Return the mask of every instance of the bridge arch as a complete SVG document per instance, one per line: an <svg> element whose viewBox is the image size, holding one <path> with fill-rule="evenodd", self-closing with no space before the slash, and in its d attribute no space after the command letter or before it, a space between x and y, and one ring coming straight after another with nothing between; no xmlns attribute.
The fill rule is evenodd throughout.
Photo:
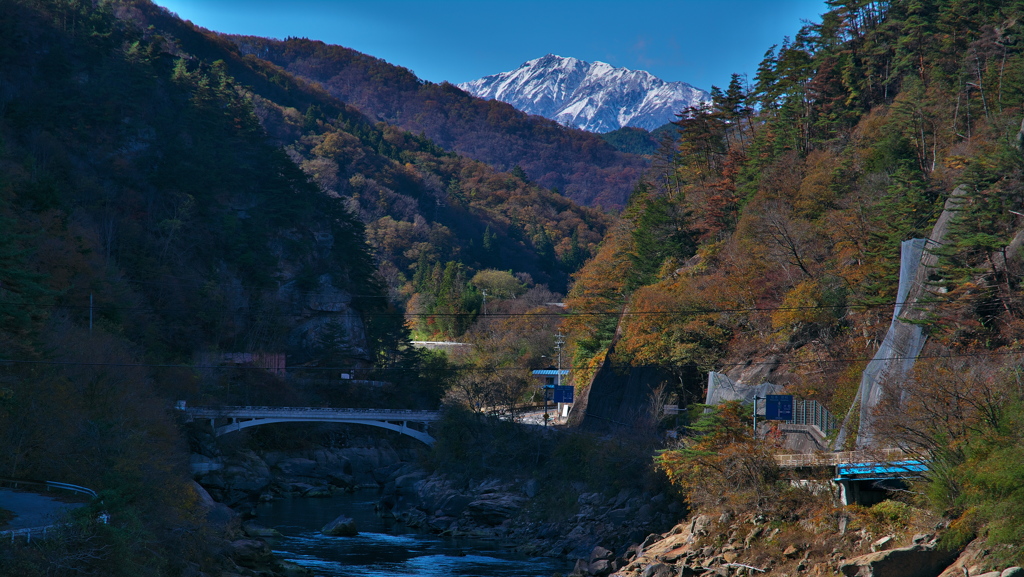
<svg viewBox="0 0 1024 577"><path fill-rule="evenodd" d="M400 424L385 421L367 420L354 420L327 421L350 424L362 424L392 430L411 437L431 446L437 441L425 431L420 431L410 427L404 422ZM219 436L246 428L275 423L296 422L325 422L320 420L313 420L297 418L259 418L255 419L237 421L214 428L215 435Z"/></svg>
<svg viewBox="0 0 1024 577"><path fill-rule="evenodd" d="M223 407L219 408L199 407L187 407L180 401L177 408L184 412L189 421L197 419L208 419L215 435L219 436L251 427L274 423L297 422L343 423L367 425L394 431L413 438L430 446L437 442L427 431L428 424L439 419L439 413L432 411L414 411L379 409L343 409L295 407L284 408L276 407ZM217 420L228 419L226 424L217 425ZM421 425L422 429L411 427L410 423Z"/></svg>

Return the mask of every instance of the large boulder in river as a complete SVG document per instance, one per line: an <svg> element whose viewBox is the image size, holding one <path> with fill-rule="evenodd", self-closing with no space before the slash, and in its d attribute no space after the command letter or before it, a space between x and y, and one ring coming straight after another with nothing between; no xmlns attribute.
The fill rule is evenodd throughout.
<svg viewBox="0 0 1024 577"><path fill-rule="evenodd" d="M358 535L357 527L354 520L344 515L341 515L326 525L321 529L321 533L331 536L339 536L350 537Z"/></svg>
<svg viewBox="0 0 1024 577"><path fill-rule="evenodd" d="M352 475L355 484L362 486L379 486L382 482L375 473L377 469L397 463L400 459L397 453L389 447L354 447L342 449L337 452L338 456L349 463L346 473Z"/></svg>
<svg viewBox="0 0 1024 577"><path fill-rule="evenodd" d="M264 542L260 540L248 539L240 539L231 542L229 546L229 555L237 565L251 569L270 569L275 563L275 559L269 546Z"/></svg>
<svg viewBox="0 0 1024 577"><path fill-rule="evenodd" d="M199 503L206 512L206 521L212 526L223 532L229 532L235 525L238 521L238 515L230 508L222 503L216 502L205 488L196 482L192 481L191 487Z"/></svg>
<svg viewBox="0 0 1024 577"><path fill-rule="evenodd" d="M941 573L958 555L960 551L947 551L920 544L907 547L875 552L848 560L840 566L840 571L847 577L932 577Z"/></svg>
<svg viewBox="0 0 1024 577"><path fill-rule="evenodd" d="M286 458L279 461L275 464L275 468L285 477L294 478L298 477L309 478L317 476L317 470L318 466L317 462L309 459L301 458Z"/></svg>
<svg viewBox="0 0 1024 577"><path fill-rule="evenodd" d="M234 506L257 498L272 483L272 477L269 469L264 461L251 451L244 451L224 459L223 468L201 476L197 480L203 487L207 489L214 499L227 505Z"/></svg>
<svg viewBox="0 0 1024 577"><path fill-rule="evenodd" d="M479 524L494 526L500 524L507 519L513 516L522 506L525 499L517 495L502 493L493 493L480 496L479 498L468 504L463 514Z"/></svg>
<svg viewBox="0 0 1024 577"><path fill-rule="evenodd" d="M423 480L429 475L424 471L416 471L397 477L394 482L395 492L409 494L415 493L415 486L418 482Z"/></svg>

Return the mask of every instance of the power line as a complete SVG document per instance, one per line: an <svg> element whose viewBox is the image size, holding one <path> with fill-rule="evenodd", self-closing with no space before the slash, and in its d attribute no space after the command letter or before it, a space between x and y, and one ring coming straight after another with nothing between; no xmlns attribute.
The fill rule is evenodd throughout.
<svg viewBox="0 0 1024 577"><path fill-rule="evenodd" d="M225 291L236 290L245 290L254 292L276 290L276 291L285 290L290 293L308 296L317 295L333 295L340 291L327 292L300 290L293 288L285 289L284 285L279 286L275 289L272 287L262 287L250 285L224 285L220 283L216 283L218 288ZM117 279L109 281L112 284L119 282L123 282L135 284L155 286L174 287L189 286L203 288L208 286L209 282L194 281L166 282L135 280L137 279ZM371 295L350 295L354 298L387 298L387 295L379 294ZM179 279L182 278L168 275L159 275L168 278Z"/></svg>
<svg viewBox="0 0 1024 577"><path fill-rule="evenodd" d="M353 312L361 317L407 318L462 317L493 318L528 317L618 316L680 315L720 314L816 310L861 309L900 307L907 305L934 306L942 307L991 300L980 296L952 301L937 301L922 303L915 301L868 303L852 303L840 305L814 305L790 306L714 308L701 308L658 310L568 311L555 312L493 313L482 314L473 312L450 313L381 312ZM93 310L102 310L155 313L195 312L195 308L181 307L157 307L141 306L131 307L116 305L93 305ZM34 304L14 301L0 301L0 305L60 309L89 309L90 305L81 305L46 303ZM256 315L273 316L308 316L310 313L298 313L278 311L263 311L251 309L245 312ZM352 301L318 302L321 307L331 307L350 306ZM314 312L330 313L339 311L314 310ZM234 314L238 311L225 311L225 314ZM1015 300L1022 300L1020 296Z"/></svg>
<svg viewBox="0 0 1024 577"><path fill-rule="evenodd" d="M919 355L915 357L897 356L877 358L865 357L830 359L717 363L716 367L767 365L849 364L876 360L882 361L916 359L971 358L996 357L1018 355L1024 356L1024 351L996 351L983 353L966 353ZM268 368L249 365L197 365L166 363L110 363L75 361L0 359L0 365L5 364L136 368L177 368L199 370L213 369L222 370L273 370ZM326 367L314 367L296 366L283 369L290 372L317 371L339 371L375 373L386 372L458 372L533 371L535 367L498 367L452 366L441 368L407 367L384 367L365 369L338 366ZM623 368L686 368L692 364L647 363L643 364L611 365ZM580 366L567 369L573 371L592 368L588 366Z"/></svg>

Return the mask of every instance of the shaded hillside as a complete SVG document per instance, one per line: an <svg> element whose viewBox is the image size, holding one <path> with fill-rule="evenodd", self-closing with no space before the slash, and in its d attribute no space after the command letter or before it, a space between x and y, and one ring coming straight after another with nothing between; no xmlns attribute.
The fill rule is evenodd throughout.
<svg viewBox="0 0 1024 577"><path fill-rule="evenodd" d="M557 285L586 258L603 234L605 216L511 175L443 151L425 138L365 118L361 113L266 62L239 55L233 45L178 20L149 2L66 2L62 0L16 0L0 4L0 456L6 476L60 480L95 488L103 499L42 547L17 541L0 543L0 574L155 575L213 573L232 566L223 553L223 530L209 525L188 473L187 448L171 408L178 399L194 404L436 407L449 374L409 344L401 302L419 296L420 311L472 313L474 269L501 266L500 279ZM335 380L342 368L386 384L368 389ZM111 523L93 523L103 509Z"/></svg>
<svg viewBox="0 0 1024 577"><path fill-rule="evenodd" d="M53 284L36 295L50 306L70 306L76 321L86 318L83 306L92 292L96 323L130 324L117 330L128 337L144 339L144 349L172 362L188 359L199 349L280 349L288 346L286 320L258 329L253 323L268 323L256 312L275 314L275 302L319 288L367 298L351 300L354 312L386 310L362 224L341 204L322 193L268 137L248 100L222 64L190 59L164 37L143 34L130 23L116 18L117 5L96 9L42 2L12 5L9 9L25 11L28 24L36 21L35 10L69 16L73 23L61 27L28 25L5 36L5 200L15 227L35 231L36 237L12 236L10 242L29 245L42 252L27 262L56 269L38 273ZM150 307L155 317L137 318L121 309L144 310Z"/></svg>
<svg viewBox="0 0 1024 577"><path fill-rule="evenodd" d="M328 95L320 87L299 79L266 61L245 54L222 37L179 20L165 10L146 3L137 3L130 16L142 26L152 25L175 44L209 60L223 60L227 72L250 89L257 113L268 132L328 195L338 198L365 222L381 273L394 298L403 302L416 290L410 284L421 260L432 264L459 263L472 277L472 271L498 267L529 275L533 282L564 292L568 276L593 250L603 233L606 218L595 210L580 208L567 198L530 183L519 170L501 174L480 163L442 150L432 141L387 124L370 121L352 107Z"/></svg>
<svg viewBox="0 0 1024 577"><path fill-rule="evenodd" d="M651 133L641 128L631 127L623 127L623 128L605 133L601 135L603 139L618 150L635 154L646 155L650 155L656 152L658 148L658 139Z"/></svg>
<svg viewBox="0 0 1024 577"><path fill-rule="evenodd" d="M631 199L622 225L612 230L596 256L577 275L567 303L574 312L609 314L596 324L588 314L572 315L565 321L581 386L608 360L616 366L659 367L671 374L662 381L682 405L700 399L708 370L721 371L752 386L770 380L798 397L818 400L841 418L854 403L862 370L878 348L890 324L896 302L901 240L926 238L951 193L962 186L944 241L926 248L935 265L926 280L920 321L928 342L910 378L887 381L876 423L878 443L912 449L933 467L915 502L955 519L949 542L960 544L976 534L996 543L1020 544L1021 492L1011 487L1022 445L1018 409L1023 403L1018 380L1024 312L1022 308L1024 169L1020 129L1024 115L1024 4L1002 2L832 2L822 21L767 51L751 92L737 80L716 95L711 111L689 110L677 123L681 138L653 162L657 169ZM676 454L669 472L705 482L698 440Z"/></svg>
<svg viewBox="0 0 1024 577"><path fill-rule="evenodd" d="M361 110L374 119L379 119L416 134L424 134L443 148L487 163L503 172L520 166L531 181L545 188L558 190L578 204L617 209L624 205L636 181L646 166L644 159L618 152L595 134L565 128L553 121L519 112L509 104L475 98L448 83L438 84L422 81L408 70L346 48L306 39L279 41L256 37L225 36L240 46L243 53L267 60L300 77L317 83L340 100Z"/></svg>
<svg viewBox="0 0 1024 577"><path fill-rule="evenodd" d="M405 350L407 334L388 303L361 223L344 205L324 194L267 135L250 101L221 63L197 59L154 30L139 29L130 18L134 9L124 4L27 0L0 3L0 295L0 464L5 476L59 480L95 488L102 498L41 545L5 540L0 552L0 573L7 575L161 575L219 571L226 563L217 530L209 526L188 474L187 448L170 408L177 399L215 403L306 403L338 401L256 367L222 365L223 352L281 356L290 364L333 357L348 366L401 366L412 376L421 364L416 354ZM415 376L379 393L397 406L436 403L438 393ZM329 342L325 326L344 336ZM94 523L103 508L111 523Z"/></svg>

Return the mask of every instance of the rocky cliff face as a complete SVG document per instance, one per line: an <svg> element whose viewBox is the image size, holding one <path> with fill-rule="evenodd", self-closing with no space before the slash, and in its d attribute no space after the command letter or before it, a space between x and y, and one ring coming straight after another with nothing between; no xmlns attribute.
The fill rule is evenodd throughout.
<svg viewBox="0 0 1024 577"><path fill-rule="evenodd" d="M511 104L521 111L546 117L567 126L602 133L630 126L653 130L675 119L675 115L685 108L710 101L710 94L683 82L666 82L645 71L614 67L604 62L589 62L549 54L544 57L528 61L514 71L504 72L461 84L460 88L478 97L499 100Z"/></svg>

